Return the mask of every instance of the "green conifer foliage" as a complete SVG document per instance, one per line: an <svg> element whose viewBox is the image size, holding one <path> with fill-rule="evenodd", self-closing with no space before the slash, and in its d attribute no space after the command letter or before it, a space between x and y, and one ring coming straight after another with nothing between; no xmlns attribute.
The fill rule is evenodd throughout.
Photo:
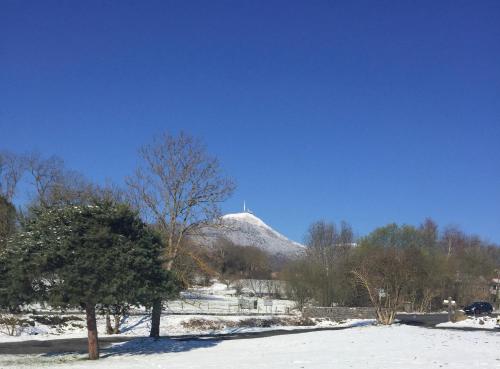
<svg viewBox="0 0 500 369"><path fill-rule="evenodd" d="M60 208L35 209L31 218L26 222L24 231L19 233L10 244L4 259L8 260L10 278L13 284L12 290L17 292L23 302L38 301L65 308L70 307L83 307L87 314L87 325L89 333L89 358L94 359L99 358L95 320L96 305L128 304L147 306L154 297L168 295L174 292L175 284L172 276L161 267L161 246L158 236L150 230L129 207L109 202L101 202L95 205L75 206L68 206Z"/></svg>

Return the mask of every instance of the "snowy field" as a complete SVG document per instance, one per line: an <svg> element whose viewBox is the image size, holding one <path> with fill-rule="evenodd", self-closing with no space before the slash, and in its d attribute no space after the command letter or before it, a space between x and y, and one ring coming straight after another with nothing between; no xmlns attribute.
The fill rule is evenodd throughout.
<svg viewBox="0 0 500 369"><path fill-rule="evenodd" d="M375 326L373 320L352 320L337 322L324 319L303 319L293 308L293 302L285 300L272 300L272 311L267 300L260 298L247 298L252 304L252 309L242 309L238 306L240 298L235 296L235 291L218 282L211 286L191 289L182 294L181 299L169 302L162 317L160 331L161 335L173 337L186 335L227 334L315 328L344 327L349 329L334 331L324 331L248 339L222 340L202 338L195 340L162 339L155 341L144 337L149 334L151 316L141 309L122 320L120 327L121 335L137 338L127 342L116 344L102 351L102 359L96 362L86 361L86 354L28 355L0 355L0 369L31 368L192 368L287 368L378 368L382 369L405 368L500 368L500 331L495 319L486 317L438 325L443 328L481 328L476 331L434 329L397 325L391 327ZM53 325L40 322L22 329L17 336L10 336L0 331L0 342L17 342L27 340L39 340L86 337L85 316L78 312L72 312L63 324ZM98 329L100 337L105 337L105 318L98 316ZM257 301L257 308L253 308L253 301ZM55 314L59 319L65 315ZM24 318L33 318L29 313Z"/></svg>
<svg viewBox="0 0 500 369"><path fill-rule="evenodd" d="M216 340L196 340L186 341L139 339L124 343L116 344L111 348L103 351L101 360L92 362L85 360L85 355L20 356L6 355L0 357L0 368L56 368L61 369L120 368L152 368L159 369L192 368L233 368L250 369L261 368L286 369L301 368L330 369L357 368L368 369L451 368L455 369L486 368L500 368L500 332L477 331L469 332L395 325L390 327L380 326L357 327L338 331L327 331L261 338L224 341Z"/></svg>
<svg viewBox="0 0 500 369"><path fill-rule="evenodd" d="M449 322L438 324L437 327L444 328L456 328L479 329L489 329L500 330L500 318L486 316L482 317L468 318L464 320L453 323Z"/></svg>
<svg viewBox="0 0 500 369"><path fill-rule="evenodd" d="M181 293L181 298L165 304L161 322L160 335L174 335L245 332L261 329L279 329L283 328L290 329L302 327L305 322L301 320L298 312L293 309L294 301L275 299L271 300L262 298L235 296L236 291L221 283L217 282L208 287L192 288ZM44 310L48 317L60 317L68 320L61 324L48 324L40 321L41 315L25 314L19 318L30 320L32 324L18 329L14 336L9 336L4 328L0 325L0 342L17 341L32 339L42 340L49 339L87 337L85 315L79 311L68 312L63 315L58 311L54 311L40 306L32 306L37 310ZM148 336L150 328L150 315L143 309L135 309L132 314L121 320L120 330L122 335L133 336ZM99 335L105 336L105 320L103 316L98 316L97 320ZM325 321L313 321L306 325L334 326L340 323ZM241 301L247 302L248 307L241 308ZM343 324L355 324L355 320Z"/></svg>
<svg viewBox="0 0 500 369"><path fill-rule="evenodd" d="M270 300L262 298L252 297L244 297L236 296L236 290L221 283L215 283L209 287L192 288L187 291L181 293L181 299L170 301L166 304L164 311L168 313L185 314L240 314L244 313L249 314L283 314L293 312L295 304L292 300L274 299ZM239 307L241 300L245 301L251 305L251 309ZM248 289L243 289L248 293L253 293ZM254 301L258 302L256 307L253 306ZM271 304L265 304L271 300Z"/></svg>
<svg viewBox="0 0 500 369"><path fill-rule="evenodd" d="M215 334L229 334L284 329L289 330L314 328L341 327L374 324L374 320L364 320L354 319L338 322L322 319L306 320L296 317L274 315L248 316L218 316L196 315L169 315L161 317L160 335L169 336ZM68 321L64 326L53 326L37 323L35 327L24 328L18 336L10 336L0 330L0 342L16 342L28 340L40 340L87 337L87 331L85 325L85 315L73 315L72 317L80 319ZM150 315L130 316L125 318L120 326L121 336L145 337L149 335L150 327ZM105 320L102 316L97 319L99 337L106 337L105 330Z"/></svg>

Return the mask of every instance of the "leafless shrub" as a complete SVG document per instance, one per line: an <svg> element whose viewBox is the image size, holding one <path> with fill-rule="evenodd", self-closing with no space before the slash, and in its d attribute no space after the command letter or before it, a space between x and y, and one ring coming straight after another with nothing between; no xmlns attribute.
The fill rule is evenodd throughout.
<svg viewBox="0 0 500 369"><path fill-rule="evenodd" d="M54 327L62 326L66 326L68 323L76 321L84 321L84 319L80 317L76 316L71 316L49 315L31 315L30 318L37 323Z"/></svg>
<svg viewBox="0 0 500 369"><path fill-rule="evenodd" d="M4 315L0 315L0 331L1 331L10 336L16 336L20 334L22 330L22 328L31 325L29 321L25 319L23 319L11 314Z"/></svg>

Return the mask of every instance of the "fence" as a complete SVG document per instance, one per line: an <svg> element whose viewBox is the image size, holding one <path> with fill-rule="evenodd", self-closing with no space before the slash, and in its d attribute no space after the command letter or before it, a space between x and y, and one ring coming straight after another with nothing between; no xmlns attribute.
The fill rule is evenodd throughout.
<svg viewBox="0 0 500 369"><path fill-rule="evenodd" d="M274 314L286 315L291 314L293 303L287 300L276 300L257 298L226 298L220 299L185 299L166 302L163 312L166 314L189 314L224 315L251 315Z"/></svg>
<svg viewBox="0 0 500 369"><path fill-rule="evenodd" d="M205 297L187 298L170 301L165 302L162 314L167 315L171 314L176 315L265 315L272 314L287 315L292 314L293 302L288 300L256 298L219 297L203 296ZM39 307L31 310L38 315L56 315L60 314L67 315L75 315L82 314L83 310L73 309L62 311L58 309L53 310L48 308ZM143 308L141 309L132 307L127 315L141 315L150 313Z"/></svg>

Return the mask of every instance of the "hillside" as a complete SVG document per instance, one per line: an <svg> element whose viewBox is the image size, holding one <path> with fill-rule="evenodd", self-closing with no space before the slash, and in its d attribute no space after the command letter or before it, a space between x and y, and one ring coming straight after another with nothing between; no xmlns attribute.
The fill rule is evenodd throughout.
<svg viewBox="0 0 500 369"><path fill-rule="evenodd" d="M197 237L197 242L209 246L214 246L221 239L226 239L237 245L244 246L254 246L275 256L290 257L297 257L304 253L306 247L289 239L266 224L261 219L250 213L244 212L224 215L221 219L221 226L214 229L208 229L203 230L203 237Z"/></svg>

